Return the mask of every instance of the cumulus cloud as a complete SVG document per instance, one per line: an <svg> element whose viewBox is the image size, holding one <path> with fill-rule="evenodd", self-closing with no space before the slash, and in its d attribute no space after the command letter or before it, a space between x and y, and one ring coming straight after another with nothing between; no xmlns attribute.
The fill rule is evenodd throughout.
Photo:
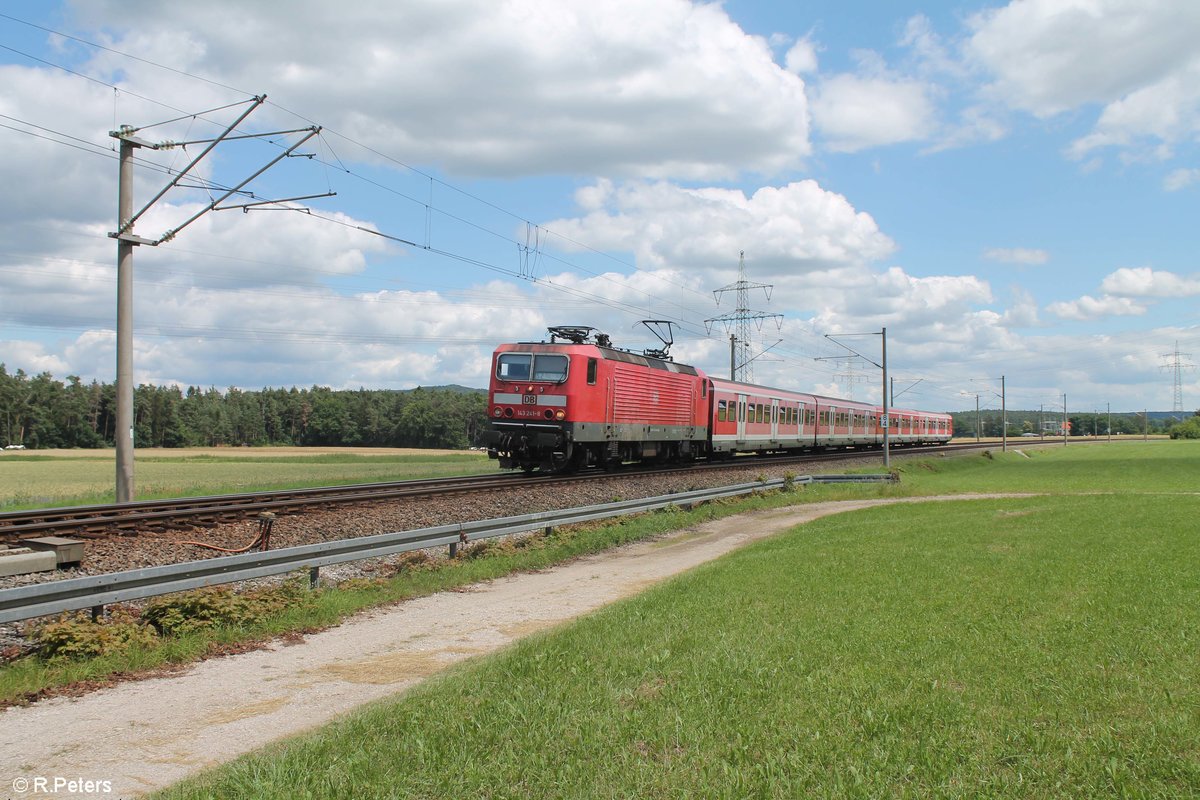
<svg viewBox="0 0 1200 800"><path fill-rule="evenodd" d="M671 266L705 270L736 265L737 253L746 251L765 277L841 267L875 260L890 254L896 245L881 231L870 215L856 210L844 196L825 190L811 179L778 186L765 186L748 195L741 190L710 187L689 188L666 182L635 182L619 185L604 180L580 190L576 197L584 216L547 221L545 227L557 234L593 248L634 252L642 269Z"/></svg>
<svg viewBox="0 0 1200 800"><path fill-rule="evenodd" d="M452 0L394 3L381 0L334 5L317 0L289 3L286 25L272 8L223 0L203 6L108 0L75 4L76 19L115 30L111 45L249 91L265 91L283 107L300 110L333 130L409 163L434 163L456 174L580 173L699 178L734 175L746 168L769 174L793 166L810 151L803 80L776 64L767 41L743 32L718 4L694 4L683 0L543 3ZM129 84L142 92L179 79L105 55L97 57L94 69L127 70Z"/></svg>
<svg viewBox="0 0 1200 800"><path fill-rule="evenodd" d="M1136 316L1144 314L1147 310L1146 305L1127 297L1104 296L1097 298L1085 294L1076 300L1055 302L1047 306L1047 311L1062 319L1078 321L1086 321L1112 316Z"/></svg>
<svg viewBox="0 0 1200 800"><path fill-rule="evenodd" d="M818 68L818 58L816 45L808 39L804 38L797 41L791 46L785 55L785 64L788 70L798 74L815 73Z"/></svg>
<svg viewBox="0 0 1200 800"><path fill-rule="evenodd" d="M1005 311L999 323L1007 328L1020 328L1035 327L1040 325L1037 302L1030 292L1019 287L1013 289L1013 301L1009 308Z"/></svg>
<svg viewBox="0 0 1200 800"><path fill-rule="evenodd" d="M1142 298L1151 297L1158 298L1181 297L1200 295L1200 276L1183 277L1168 271L1157 271L1146 266L1136 268L1121 268L1106 276L1101 283L1101 289L1108 295L1127 298Z"/></svg>
<svg viewBox="0 0 1200 800"><path fill-rule="evenodd" d="M1100 146L1131 146L1144 137L1168 146L1200 130L1200 90L1196 89L1200 58L1194 44L1200 32L1200 5L1159 0L1021 0L976 14L967 21L970 35L964 48L968 59L992 76L987 91L998 102L1045 118L1093 104L1104 108L1093 131L1075 141L1067 153L1080 160Z"/></svg>
<svg viewBox="0 0 1200 800"><path fill-rule="evenodd" d="M1045 250L1026 248L992 248L985 250L983 255L985 259L1002 263L1015 264L1043 264L1048 262L1050 256Z"/></svg>
<svg viewBox="0 0 1200 800"><path fill-rule="evenodd" d="M937 342L952 352L974 338L981 306L992 302L993 297L988 283L973 276L912 276L894 265L881 273L866 271L859 272L853 285L839 286L823 293L824 305L814 324L827 330L844 330L845 325L902 329L910 341Z"/></svg>
<svg viewBox="0 0 1200 800"><path fill-rule="evenodd" d="M1014 105L1039 115L1052 115L1084 104L1112 102L1175 71L1195 57L1195 33L1200 22L1200 7L1163 0L1021 0L976 14L969 19L968 53L994 73L993 90Z"/></svg>
<svg viewBox="0 0 1200 800"><path fill-rule="evenodd" d="M828 148L838 152L855 152L871 147L925 139L933 131L935 108L925 83L908 79L840 74L822 80L816 90L812 108L814 122Z"/></svg>

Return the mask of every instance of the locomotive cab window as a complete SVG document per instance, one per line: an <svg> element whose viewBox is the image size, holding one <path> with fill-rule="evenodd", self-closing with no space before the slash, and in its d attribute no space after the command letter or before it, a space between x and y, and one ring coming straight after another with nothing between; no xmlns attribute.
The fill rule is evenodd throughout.
<svg viewBox="0 0 1200 800"><path fill-rule="evenodd" d="M525 381L529 379L532 365L532 355L527 353L503 353L497 358L496 373L497 378L508 381Z"/></svg>
<svg viewBox="0 0 1200 800"><path fill-rule="evenodd" d="M587 383L590 385L595 385L597 380L598 359L594 358L589 358L587 364Z"/></svg>
<svg viewBox="0 0 1200 800"><path fill-rule="evenodd" d="M568 365L568 358L564 355L537 355L534 362L533 380L539 381L562 382L566 380Z"/></svg>

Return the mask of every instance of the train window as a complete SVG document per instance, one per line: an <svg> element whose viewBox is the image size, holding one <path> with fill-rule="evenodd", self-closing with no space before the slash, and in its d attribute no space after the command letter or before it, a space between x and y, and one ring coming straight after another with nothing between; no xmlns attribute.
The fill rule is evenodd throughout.
<svg viewBox="0 0 1200 800"><path fill-rule="evenodd" d="M717 421L724 422L728 420L728 416L727 400L719 400L717 407Z"/></svg>
<svg viewBox="0 0 1200 800"><path fill-rule="evenodd" d="M504 353L497 358L496 375L498 379L510 381L527 381L530 376L532 361L532 355L527 353Z"/></svg>
<svg viewBox="0 0 1200 800"><path fill-rule="evenodd" d="M595 385L597 380L598 359L594 358L589 358L587 364L587 383L590 385Z"/></svg>
<svg viewBox="0 0 1200 800"><path fill-rule="evenodd" d="M540 381L562 382L566 380L568 365L568 358L564 355L543 355L537 356L534 362L533 380Z"/></svg>
<svg viewBox="0 0 1200 800"><path fill-rule="evenodd" d="M757 406L753 403L749 403L747 406L747 413L746 417L748 422L754 423L756 420Z"/></svg>

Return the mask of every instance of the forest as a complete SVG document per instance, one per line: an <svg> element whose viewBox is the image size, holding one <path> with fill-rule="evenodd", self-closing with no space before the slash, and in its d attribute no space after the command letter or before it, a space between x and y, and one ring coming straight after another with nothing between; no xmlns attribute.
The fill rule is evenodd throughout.
<svg viewBox="0 0 1200 800"><path fill-rule="evenodd" d="M346 446L463 449L477 444L486 422L486 391L459 387L421 387L411 390L335 390L325 387L250 390L142 385L134 388L135 442L138 447L273 446ZM19 445L32 449L113 447L116 410L116 384L84 383L76 376L68 376L65 383L46 372L31 377L21 370L11 373L0 362L0 446ZM1134 414L1071 412L1067 414L1071 436L1106 435L1110 421L1113 435L1170 434L1185 438L1200 437L1200 418L1179 419L1161 412ZM1061 436L1061 413L1008 410L1008 436L1045 432L1047 436ZM978 430L982 437L999 437L1003 428L1000 410L953 412L955 437L972 437Z"/></svg>
<svg viewBox="0 0 1200 800"><path fill-rule="evenodd" d="M135 444L139 447L256 446L353 446L464 449L476 443L486 420L486 392L458 387L419 388L411 390L334 390L324 387L250 390L168 386L139 385L134 390ZM116 385L94 381L85 385L78 376L68 376L65 383L46 372L31 377L19 370L11 373L0 363L0 445L22 445L28 449L113 447L116 412Z"/></svg>

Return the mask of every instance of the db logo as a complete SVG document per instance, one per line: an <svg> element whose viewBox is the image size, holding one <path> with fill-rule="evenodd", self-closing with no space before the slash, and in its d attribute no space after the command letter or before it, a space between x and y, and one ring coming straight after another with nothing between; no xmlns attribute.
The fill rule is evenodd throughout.
<svg viewBox="0 0 1200 800"><path fill-rule="evenodd" d="M537 399L536 395L527 394L522 396L522 403L525 405L537 405Z"/></svg>

